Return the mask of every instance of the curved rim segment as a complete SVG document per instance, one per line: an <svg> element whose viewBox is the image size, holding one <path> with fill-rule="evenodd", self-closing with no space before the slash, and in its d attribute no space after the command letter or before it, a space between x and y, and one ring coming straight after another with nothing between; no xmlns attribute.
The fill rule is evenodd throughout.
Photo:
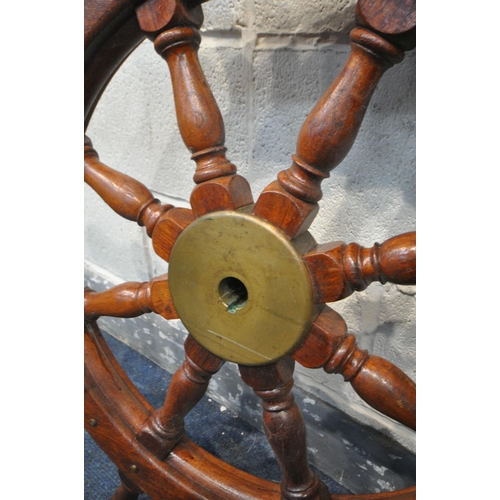
<svg viewBox="0 0 500 500"><path fill-rule="evenodd" d="M95 322L85 326L85 429L119 469L150 497L158 500L163 499L166 491L176 498L203 500L276 500L280 498L280 486L237 469L207 452L184 436L165 461L159 460L135 439L141 426L154 410L128 377L114 357ZM416 498L416 487L393 492L361 495L331 495L331 500L412 500Z"/></svg>

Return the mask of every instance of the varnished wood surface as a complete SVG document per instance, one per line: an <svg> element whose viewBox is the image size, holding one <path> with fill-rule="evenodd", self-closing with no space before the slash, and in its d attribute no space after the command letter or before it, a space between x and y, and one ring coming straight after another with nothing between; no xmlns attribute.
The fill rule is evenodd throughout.
<svg viewBox="0 0 500 500"><path fill-rule="evenodd" d="M199 31L192 27L179 27L164 31L156 38L154 43L156 51L167 61L171 76L175 105L180 134L183 140L197 164L194 179L196 183L219 177L236 173L236 166L225 158L225 130L221 113L210 88L206 80L197 55L201 37Z"/></svg>
<svg viewBox="0 0 500 500"><path fill-rule="evenodd" d="M294 361L288 356L275 363L260 367L240 366L240 373L244 382L248 384L262 401L264 429L269 442L280 465L283 475L281 486L283 499L293 500L297 498L326 500L329 496L327 488L310 468L307 460L306 441L306 432L303 417L297 405L291 392L293 381Z"/></svg>
<svg viewBox="0 0 500 500"><path fill-rule="evenodd" d="M315 212L315 206L322 196L320 185L323 180L329 177L330 171L340 164L351 148L359 130L369 102L380 79L386 70L403 59L404 55L403 51L372 31L357 26L351 33L351 52L341 72L321 98L306 119L302 127L297 141L296 152L292 157L292 167L278 174L278 183L282 190L277 190L275 182L271 184L257 200L254 213L274 224L291 237L308 228ZM283 210L276 210L275 207L284 203L288 196L300 201L290 201L286 204L294 211L287 218L283 217ZM293 209L296 205L299 209Z"/></svg>
<svg viewBox="0 0 500 500"><path fill-rule="evenodd" d="M350 295L355 291L362 291L374 281L406 285L416 285L416 232L411 232L393 237L381 244L376 243L372 248L365 248L355 243L347 244L340 242L334 242L319 245L304 256L304 260L310 272L313 282L316 303L323 303L334 302Z"/></svg>
<svg viewBox="0 0 500 500"><path fill-rule="evenodd" d="M322 183L351 149L374 91L385 70L401 61L405 51L414 46L415 6L411 0L361 0L357 8L357 25L351 33L351 51L345 66L306 119L299 135L291 166L264 190L254 206L249 184L226 157L225 132L221 114L205 78L197 56L202 18L199 0L147 0L140 3L123 0L85 0L85 124L89 120L98 99L113 74L133 48L148 35L170 68L180 134L196 165L190 211L161 204L144 185L101 162L89 139L85 138L85 180L111 208L125 218L145 227L156 253L167 262L178 237L196 218L218 211L252 210L252 215L267 220L291 240L307 230L317 214ZM154 312L168 319L177 317L165 275L146 283L128 282L98 294L86 289L85 372L86 428L120 469L123 482L115 498L135 498L140 490L159 500L168 491L177 498L222 499L324 499L330 496L308 466L303 419L290 392L293 382L293 359L286 357L269 365L239 368L242 378L262 400L265 431L283 471L282 487L257 479L211 457L183 437L183 418L204 394L211 376L224 362L195 343L190 335L186 343L186 360L175 375L162 408L154 411L130 382L104 344L94 319L102 315L129 317ZM343 319L328 307L324 306L292 357L304 366L341 374L370 406L411 428L415 428L415 384L397 366L358 348ZM366 288L372 281L414 284L416 273L416 233L407 233L370 248L338 242L317 245L303 257L311 278L317 308ZM357 495L348 498L405 500L416 497L414 488L389 494ZM347 497L332 495L337 500Z"/></svg>
<svg viewBox="0 0 500 500"><path fill-rule="evenodd" d="M165 500L165 490L174 498L181 500L277 500L281 497L279 485L260 479L236 469L214 457L187 439L183 437L166 461L159 460L135 439L142 425L154 411L121 369L104 341L96 323L89 323L85 332L86 365L85 376L85 427L103 450L117 466L129 476L133 475L134 485L155 500ZM330 495L331 500L415 500L415 488L409 488L401 491L366 495Z"/></svg>
<svg viewBox="0 0 500 500"><path fill-rule="evenodd" d="M110 289L97 293L90 289L85 289L84 300L84 314L86 320L94 320L101 316L107 316L127 318L136 317L145 313L154 312L162 316L166 319L177 319L178 317L171 297L167 275L162 275L148 282L141 283L135 282L129 282L118 285Z"/></svg>
<svg viewBox="0 0 500 500"><path fill-rule="evenodd" d="M138 470L133 479L135 485L154 499L163 500L166 490L177 499L235 499L263 500L279 498L279 485L265 481L240 471L214 457L183 437L169 457L165 462L161 461L135 439L145 421L154 413L154 409L139 394L124 372L116 366L116 361L103 340L96 323L90 323L85 334L86 360L85 383L86 398L85 411L85 427L103 450L120 469L129 472L134 464Z"/></svg>
<svg viewBox="0 0 500 500"><path fill-rule="evenodd" d="M352 386L361 398L375 409L412 429L416 430L416 384L401 370L387 360L377 356L371 355L366 350L360 350L357 346L355 336L347 333L347 327L341 316L326 305L314 321L308 334L302 346L293 353L293 358L307 368L322 368L329 373L340 373Z"/></svg>
<svg viewBox="0 0 500 500"><path fill-rule="evenodd" d="M387 38L403 50L410 50L416 47L416 0L359 0L356 9L356 20L359 25L367 27Z"/></svg>
<svg viewBox="0 0 500 500"><path fill-rule="evenodd" d="M155 198L147 187L135 179L109 167L101 162L89 138L85 135L84 140L84 180L103 200L107 205L124 218L136 222L141 226L145 226L149 236L152 236L154 228L160 217L174 207L168 204L162 205L159 200Z"/></svg>
<svg viewBox="0 0 500 500"><path fill-rule="evenodd" d="M182 365L173 376L169 386L164 405L154 412L137 435L137 440L160 459L164 459L171 451L184 434L184 419L205 394L212 375L218 372L224 362L204 349L189 334L184 345L186 358Z"/></svg>
<svg viewBox="0 0 500 500"><path fill-rule="evenodd" d="M193 179L198 186L193 190L190 201L195 215L199 217L208 213L223 210L234 210L253 203L250 187L247 181L237 174L237 167L226 158L225 129L221 113L205 77L198 59L198 50L201 37L196 27L184 26L165 30L158 35L154 41L155 49L168 63L172 81L177 120L181 136L196 163L196 169ZM185 19L185 24L190 21Z"/></svg>

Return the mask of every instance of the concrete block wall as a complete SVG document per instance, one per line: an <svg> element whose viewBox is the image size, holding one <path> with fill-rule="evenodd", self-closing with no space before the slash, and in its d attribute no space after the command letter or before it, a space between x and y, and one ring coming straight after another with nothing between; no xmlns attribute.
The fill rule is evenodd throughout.
<svg viewBox="0 0 500 500"><path fill-rule="evenodd" d="M353 24L355 1L320 0L304 2L293 0L211 0L203 5L205 19L199 56L203 68L222 113L226 127L227 156L251 184L255 200L281 169L289 168L296 139L304 119L338 73L349 53L348 34ZM386 73L373 97L357 139L346 159L322 185L324 196L311 231L318 242L341 240L367 246L415 228L415 51L411 51L402 63ZM187 207L195 168L177 130L168 66L156 54L150 41L145 42L132 54L110 84L96 109L87 132L103 162L144 182L161 201ZM85 185L85 283L98 291L124 281L146 281L167 271L169 266L155 255L143 229L113 213L92 190ZM331 306L343 316L361 348L387 358L415 379L415 332L416 296L415 287L373 284L368 289ZM398 441L409 450L415 449L415 434L368 407L340 377L297 367L296 386ZM182 343L186 333L180 321L168 322L148 314L133 320L101 318L102 327L172 372L183 358ZM229 366L210 384L209 395L258 423L261 414L253 394L237 378L234 367ZM314 421L314 410L311 406L309 420Z"/></svg>

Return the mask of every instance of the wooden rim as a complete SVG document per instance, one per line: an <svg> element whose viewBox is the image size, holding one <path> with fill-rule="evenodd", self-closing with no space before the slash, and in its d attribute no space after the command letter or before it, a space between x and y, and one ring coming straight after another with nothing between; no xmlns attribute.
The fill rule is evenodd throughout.
<svg viewBox="0 0 500 500"><path fill-rule="evenodd" d="M180 441L165 461L159 460L135 439L138 431L154 410L137 389L115 359L100 332L97 323L85 324L85 428L100 447L124 474L130 477L136 486L153 498L163 498L167 490L172 498L197 499L263 500L280 498L280 486L244 472L215 457L184 437ZM126 59L145 38L136 19L135 8L143 0L108 0L100 5L100 12L85 12L85 88L84 101L85 109L84 122L86 127L99 100L110 80ZM331 500L410 500L416 498L416 486L401 490L377 494L331 495Z"/></svg>
<svg viewBox="0 0 500 500"><path fill-rule="evenodd" d="M168 491L172 498L179 498L203 500L214 499L241 500L263 500L280 498L280 488L278 484L262 479L242 471L213 456L188 439L183 437L165 461L159 460L134 438L142 425L154 410L130 380L116 360L98 328L96 322L85 324L85 428L100 447L123 473L130 475L136 485L153 498L164 498L164 492ZM415 498L416 488L412 487L399 491L375 494L351 495L331 495L331 500L409 500Z"/></svg>

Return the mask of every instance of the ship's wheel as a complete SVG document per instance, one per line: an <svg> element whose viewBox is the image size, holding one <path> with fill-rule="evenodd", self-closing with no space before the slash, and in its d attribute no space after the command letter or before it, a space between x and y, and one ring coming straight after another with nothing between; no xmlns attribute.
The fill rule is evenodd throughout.
<svg viewBox="0 0 500 500"><path fill-rule="evenodd" d="M404 51L413 48L415 37L415 3L404 0L359 0L355 27L351 33L351 53L342 71L311 112L301 130L290 168L283 171L254 201L248 183L226 157L223 120L197 58L203 16L199 0L85 0L85 125L107 84L122 62L146 36L153 40L156 51L167 61L171 74L179 131L196 164L190 210L161 204L143 184L102 164L89 138L85 137L85 181L120 215L145 227L157 255L169 263L169 273L145 283L129 282L99 293L85 289L85 428L118 467L122 482L115 499L136 498L142 491L155 499L369 499L415 499L415 487L389 493L358 495L331 495L308 465L304 421L291 393L295 363L342 375L368 404L404 425L415 429L415 382L390 362L359 349L341 316L327 305L366 288L373 281L415 285L416 237L414 232L402 234L369 248L338 242L318 244L308 230L318 211L322 181L341 162L353 144L372 93L384 72L403 59ZM184 417L203 398L210 379L225 362L237 363L241 378L262 399L264 430L284 474L281 484L270 483L239 470L207 453L184 436ZM155 410L131 383L105 343L95 320L100 316L132 317L153 312L168 320L180 318L189 332L185 345L185 361L172 378L163 407Z"/></svg>

